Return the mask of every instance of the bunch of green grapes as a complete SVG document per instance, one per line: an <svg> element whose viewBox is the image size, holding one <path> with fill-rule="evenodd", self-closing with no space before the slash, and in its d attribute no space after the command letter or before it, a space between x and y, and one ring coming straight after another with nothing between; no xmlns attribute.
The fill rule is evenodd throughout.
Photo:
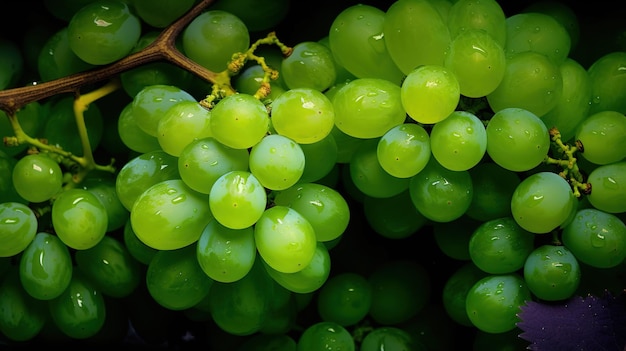
<svg viewBox="0 0 626 351"><path fill-rule="evenodd" d="M294 15L289 1L217 0L181 28L175 47L189 60L218 75L214 85L170 62L154 62L120 72L116 91L93 102L82 112L75 96L63 93L25 105L12 116L1 112L0 131L8 137L0 149L0 343L125 341L128 324L143 343L157 345L167 342L172 329L179 328L199 339L198 326L213 333L206 343L219 350L312 350L445 349L488 342L488 335L516 336L520 307L530 301L561 302L592 289L594 273L617 277L626 263L626 110L623 103L626 90L616 67L623 63L622 51L598 55L592 65L579 64L574 51L581 43L569 8L550 4L513 13L495 0L397 0L385 7L365 3L343 6L331 14L319 37L289 33ZM21 37L22 48L0 42L3 90L26 85L29 80L46 82L110 65L151 45L162 31L199 3L192 1L63 0L62 4L46 1L39 11L46 20ZM278 28L278 46L260 45L255 41ZM114 158L114 167L87 167L81 162L92 157L98 163ZM281 29L296 40L280 42Z"/></svg>

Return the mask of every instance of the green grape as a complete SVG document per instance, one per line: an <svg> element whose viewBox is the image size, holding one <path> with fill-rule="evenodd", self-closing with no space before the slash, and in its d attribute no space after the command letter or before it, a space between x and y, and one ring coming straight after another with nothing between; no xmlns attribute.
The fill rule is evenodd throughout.
<svg viewBox="0 0 626 351"><path fill-rule="evenodd" d="M576 47L580 38L580 25L578 15L569 4L549 0L545 0L529 4L522 12L540 12L551 16L557 20L568 32L570 39L572 52Z"/></svg>
<svg viewBox="0 0 626 351"><path fill-rule="evenodd" d="M272 284L271 288L273 292L270 297L267 316L259 330L259 333L271 335L285 335L296 327L297 309L296 301L291 291L283 287L274 280L270 280Z"/></svg>
<svg viewBox="0 0 626 351"><path fill-rule="evenodd" d="M344 9L336 15L329 29L328 35L330 48L337 63L358 78L374 78L386 80L395 85L400 85L403 74L392 58L388 50L387 38L389 34L384 28L386 15L384 11L374 6L365 4L355 4Z"/></svg>
<svg viewBox="0 0 626 351"><path fill-rule="evenodd" d="M44 44L40 49L37 62L38 72L43 82L49 81L92 69L95 65L85 62L75 54L70 47L68 33L68 27L64 26L48 38Z"/></svg>
<svg viewBox="0 0 626 351"><path fill-rule="evenodd" d="M336 77L333 85L326 90L327 92L335 87L340 84L357 78L351 73L337 61L334 55L332 55L332 58L336 73ZM317 42L325 46L330 49L330 42L329 35L325 35Z"/></svg>
<svg viewBox="0 0 626 351"><path fill-rule="evenodd" d="M276 205L265 210L254 226L254 238L257 249L262 259L271 267L279 272L290 273L298 272L310 264L314 256L317 243L314 228L304 216L289 206Z"/></svg>
<svg viewBox="0 0 626 351"><path fill-rule="evenodd" d="M46 302L35 298L28 294L21 285L18 270L14 267L6 274L0 282L0 333L5 337L13 341L22 342L32 340L38 336L46 323L48 315ZM10 347L8 343L3 342L5 347Z"/></svg>
<svg viewBox="0 0 626 351"><path fill-rule="evenodd" d="M563 88L561 96L555 107L541 117L545 125L549 128L556 127L560 133L563 141L568 141L574 137L576 128L583 120L587 118L591 105L591 84L589 76L585 68L578 62L570 58L566 58L564 62L559 66L563 83Z"/></svg>
<svg viewBox="0 0 626 351"><path fill-rule="evenodd" d="M0 197L3 202L15 202L22 203L27 205L28 201L22 198L17 192L13 183L12 175L14 166L17 162L17 159L13 157L8 155L0 149Z"/></svg>
<svg viewBox="0 0 626 351"><path fill-rule="evenodd" d="M53 159L45 154L29 154L19 159L13 168L12 177L13 186L18 194L27 201L36 203L50 200L54 196L62 190L63 172L59 164Z"/></svg>
<svg viewBox="0 0 626 351"><path fill-rule="evenodd" d="M424 351L428 350L423 344L415 340L416 338L411 335L406 331L398 327L392 326L384 326L380 327L376 327L365 335L360 345L360 351L394 350L405 350Z"/></svg>
<svg viewBox="0 0 626 351"><path fill-rule="evenodd" d="M118 198L116 188L116 178L107 175L102 177L88 177L80 184L82 188L94 194L100 201L105 208L107 213L107 227L106 232L110 232L122 228L129 218L130 214Z"/></svg>
<svg viewBox="0 0 626 351"><path fill-rule="evenodd" d="M191 87L191 83L193 75L188 71L170 62L158 61L146 63L138 67L135 67L120 73L120 81L124 90L129 97L135 97L137 93L147 86L156 85L174 85L182 88ZM136 53L150 45L162 32L153 30L142 34L131 53ZM153 6L152 9L160 11L163 7L158 7ZM177 49L181 50L178 40L176 44ZM142 6L145 4L134 4Z"/></svg>
<svg viewBox="0 0 626 351"><path fill-rule="evenodd" d="M354 153L348 166L349 174L352 181L358 190L367 195L372 197L381 198L391 197L400 193L407 189L411 178L400 178L392 176L384 170L378 160L377 149L379 138L374 138L365 140Z"/></svg>
<svg viewBox="0 0 626 351"><path fill-rule="evenodd" d="M331 264L331 258L327 246L322 242L317 242L315 251L313 257L307 266L297 272L289 273L279 271L273 268L263 261L264 266L268 275L281 286L288 290L298 294L306 294L315 292L325 284L330 274Z"/></svg>
<svg viewBox="0 0 626 351"><path fill-rule="evenodd" d="M274 100L271 104L271 124L278 134L288 137L300 144L310 144L320 141L330 134L335 122L335 114L332 102L328 97L319 91L308 87L301 87L288 90L283 93Z"/></svg>
<svg viewBox="0 0 626 351"><path fill-rule="evenodd" d="M106 65L122 58L129 54L141 36L141 21L126 2L117 0L99 0L88 4L81 8L73 15L68 24L68 39L70 48L82 60L93 65Z"/></svg>
<svg viewBox="0 0 626 351"><path fill-rule="evenodd" d="M297 351L327 351L336 350L355 351L357 350L354 339L348 330L343 326L338 323L330 321L319 321L307 326L301 334L297 343Z"/></svg>
<svg viewBox="0 0 626 351"><path fill-rule="evenodd" d="M185 100L176 103L167 109L160 118L157 125L157 139L162 150L174 156L178 157L183 149L190 143L196 140L212 136L210 124L211 112L195 101L189 101Z"/></svg>
<svg viewBox="0 0 626 351"><path fill-rule="evenodd" d="M580 283L581 275L580 267L577 259L574 255L567 247L552 245L543 245L534 249L527 258L523 268L524 279L529 289L537 298L547 301L556 301L568 299L574 295Z"/></svg>
<svg viewBox="0 0 626 351"><path fill-rule="evenodd" d="M53 323L63 334L73 339L87 339L97 334L102 328L104 324L106 316L106 309L104 296L98 291L88 279L76 270L73 274L70 283L64 292L54 299L48 301L49 312Z"/></svg>
<svg viewBox="0 0 626 351"><path fill-rule="evenodd" d="M132 224L129 218L124 226L122 236L123 241L126 248L131 256L136 260L140 262L145 265L148 265L151 260L154 256L158 250L151 247L142 242L136 235L132 229Z"/></svg>
<svg viewBox="0 0 626 351"><path fill-rule="evenodd" d="M431 279L429 273L424 266L415 261L395 259L383 263L377 266L367 278L371 287L372 294L369 315L376 323L389 326L405 322L417 315L427 303L431 296Z"/></svg>
<svg viewBox="0 0 626 351"><path fill-rule="evenodd" d="M400 87L387 80L376 78L360 78L349 82L336 92L332 99L335 117L334 121L336 126L343 132L353 137L366 139L379 137L383 135L391 128L401 124L405 121L406 115L402 105Z"/></svg>
<svg viewBox="0 0 626 351"><path fill-rule="evenodd" d="M410 179L409 190L412 201L417 210L425 217L430 220L438 222L448 222L456 219L462 216L468 209L473 197L473 189L472 180L468 171L453 171L446 168L441 165L433 158L431 158L425 168L419 173Z"/></svg>
<svg viewBox="0 0 626 351"><path fill-rule="evenodd" d="M38 223L37 218L32 209L25 204L16 202L5 202L0 204L0 240L3 244L0 250L0 257L9 257L17 255L26 249L35 237L38 229Z"/></svg>
<svg viewBox="0 0 626 351"><path fill-rule="evenodd" d="M266 73L260 64L251 64L244 67L237 76L233 77L233 86L237 92L254 95L261 89L265 89L266 85L264 83ZM269 94L261 100L266 104L270 104L280 95L286 91L280 72L270 65L267 65L279 73L279 77L270 76L269 86L270 90ZM269 59L265 56L266 64Z"/></svg>
<svg viewBox="0 0 626 351"><path fill-rule="evenodd" d="M552 172L543 171L535 173L522 180L513 193L511 201L511 209L512 215L515 220L521 227L530 232L539 234L548 233L567 224L566 221L571 219L571 214L577 206L577 201L568 182L564 178L557 174Z"/></svg>
<svg viewBox="0 0 626 351"><path fill-rule="evenodd" d="M347 134L342 131L335 125L331 131L331 133L337 144L338 153L336 162L340 164L344 164L349 163L353 155L361 144L367 139L358 138Z"/></svg>
<svg viewBox="0 0 626 351"><path fill-rule="evenodd" d="M131 159L121 168L116 177L116 191L118 198L123 205L130 211L138 197L151 186L165 180L176 179L180 179L178 167L178 159L159 149L147 152L139 155Z"/></svg>
<svg viewBox="0 0 626 351"><path fill-rule="evenodd" d="M44 127L40 137L47 139L49 145L53 145L61 148L75 155L83 155L83 145L79 137L79 131L76 120L74 109L74 96L65 95L56 100L51 100L47 105L49 109ZM101 141L104 127L104 122L102 112L96 103L92 103L89 107L83 114L86 128L88 132L88 137L90 149L94 151Z"/></svg>
<svg viewBox="0 0 626 351"><path fill-rule="evenodd" d="M138 17L145 23L153 27L160 28L164 28L173 22L192 8L195 3L195 0L186 0L173 2L162 0L164 1L131 0L133 7Z"/></svg>
<svg viewBox="0 0 626 351"><path fill-rule="evenodd" d="M474 219L465 214L454 220L447 222L432 222L432 228L435 241L439 249L447 256L453 259L461 261L471 260L469 249L469 242L472 235L482 222Z"/></svg>
<svg viewBox="0 0 626 351"><path fill-rule="evenodd" d="M534 249L535 234L527 231L520 226L512 217L503 217L482 223L472 234L469 241L469 251L471 260L477 267L486 272L492 274L506 274L515 272L523 268L527 258Z"/></svg>
<svg viewBox="0 0 626 351"><path fill-rule="evenodd" d="M604 165L624 160L626 157L626 148L623 147L626 143L626 117L623 113L615 111L603 111L592 114L587 117L579 124L575 133L575 139L581 142L583 147L582 156L588 161L600 165Z"/></svg>
<svg viewBox="0 0 626 351"><path fill-rule="evenodd" d="M48 12L53 16L64 21L69 21L74 13L84 6L94 1L94 0L45 0L43 1L46 11Z"/></svg>
<svg viewBox="0 0 626 351"><path fill-rule="evenodd" d="M309 144L299 144L305 156L305 163L303 172L298 182L299 183L306 183L319 181L330 175L335 168L339 150L334 136L330 132L327 136L319 141Z"/></svg>
<svg viewBox="0 0 626 351"><path fill-rule="evenodd" d="M299 144L288 137L278 134L272 134L266 136L251 148L249 158L249 167L250 171L265 188L272 190L285 190L298 182L303 173L305 165L305 156Z"/></svg>
<svg viewBox="0 0 626 351"><path fill-rule="evenodd" d="M408 189L399 194L386 198L377 198L366 195L363 199L363 209L367 223L377 233L385 238L394 239L402 239L407 238L413 235L426 225L427 220L416 208L413 204Z"/></svg>
<svg viewBox="0 0 626 351"><path fill-rule="evenodd" d="M473 262L470 261L465 263L455 270L450 276L446 278L441 295L443 306L448 316L455 322L464 326L472 327L473 325L467 313L466 306L466 301L468 293L475 283L489 274L476 266Z"/></svg>
<svg viewBox="0 0 626 351"><path fill-rule="evenodd" d="M384 40L389 54L399 69L407 75L417 67L423 65L443 65L445 51L450 43L451 37L447 25L434 6L428 0L400 0L392 3L387 9L383 26Z"/></svg>
<svg viewBox="0 0 626 351"><path fill-rule="evenodd" d="M253 227L241 229L231 229L221 225L217 220L212 220L204 229L197 243L196 253L199 264L202 269L209 277L215 281L226 283L233 282L243 278L252 269L256 256L256 248L254 240L254 231Z"/></svg>
<svg viewBox="0 0 626 351"><path fill-rule="evenodd" d="M445 53L443 66L453 72L457 79L459 84L460 94L467 97L476 98L487 96L495 90L504 77L506 62L505 54L503 48L494 36L483 30L479 29L467 29L461 32L452 39L449 49ZM482 2L467 0L461 3L471 3L482 4Z"/></svg>
<svg viewBox="0 0 626 351"><path fill-rule="evenodd" d="M485 221L511 215L511 208L510 206L513 193L521 181L520 176L515 172L501 167L495 163L491 162L483 162L468 170L472 179L474 194L470 205L466 213L470 217L476 220Z"/></svg>
<svg viewBox="0 0 626 351"><path fill-rule="evenodd" d="M159 121L168 109L179 102L184 101L196 101L194 97L189 93L176 86L160 84L145 86L134 96L130 113L134 115L135 122L139 128L149 135L157 137L157 132Z"/></svg>
<svg viewBox="0 0 626 351"><path fill-rule="evenodd" d="M346 271L343 271L328 278L327 282L320 288L317 298L317 310L322 320L328 322L333 322L345 327L356 325L368 315L373 299L373 287L366 277L360 274Z"/></svg>
<svg viewBox="0 0 626 351"><path fill-rule="evenodd" d="M250 35L245 23L238 17L232 13L220 10L208 10L195 17L186 27L182 33L182 39L183 51L187 57L213 72L221 72L227 69L227 65L234 54L246 52L250 44Z"/></svg>
<svg viewBox="0 0 626 351"><path fill-rule="evenodd" d="M531 51L524 51L507 58L504 76L496 89L486 96L489 105L494 112L509 108L516 108L528 110L540 118L556 106L563 92L563 81L559 67L560 63L556 63L542 53Z"/></svg>
<svg viewBox="0 0 626 351"><path fill-rule="evenodd" d="M297 344L294 338L287 334L267 334L259 333L252 336L241 344L237 351L297 351Z"/></svg>
<svg viewBox="0 0 626 351"><path fill-rule="evenodd" d="M130 101L126 106L124 106L119 115L118 120L117 131L123 144L131 150L140 153L145 153L156 150L161 150L161 147L156 136L151 135L143 131L138 125L133 110L133 105Z"/></svg>
<svg viewBox="0 0 626 351"><path fill-rule="evenodd" d="M335 63L333 55L329 47L314 41L302 41L292 47L292 52L281 62L281 72L285 83L288 89L305 88L316 90L321 92L324 91L334 84L336 77Z"/></svg>
<svg viewBox="0 0 626 351"><path fill-rule="evenodd" d="M50 300L56 298L66 289L70 282L73 271L73 262L68 247L55 235L43 232L37 233L32 241L22 254L19 261L19 274L21 283L25 291L31 296L39 300Z"/></svg>
<svg viewBox="0 0 626 351"><path fill-rule="evenodd" d="M350 218L350 210L347 202L339 191L325 185L314 183L301 183L287 189L275 192L273 200L274 204L291 208L304 217L314 229L317 242L327 242L333 240L341 236L348 226Z"/></svg>
<svg viewBox="0 0 626 351"><path fill-rule="evenodd" d="M30 136L39 135L45 124L45 112L44 105L38 102L32 102L25 105L15 113L15 115L23 132ZM0 111L0 136L1 138L14 136L14 130L9 118L5 111ZM4 143L0 143L0 150L10 156L15 156L25 151L29 145L28 143L22 143L18 145L11 145Z"/></svg>
<svg viewBox="0 0 626 351"><path fill-rule="evenodd" d="M194 140L183 149L178 157L178 167L181 179L191 188L202 193L209 194L212 186L219 177L224 174L231 171L248 171L249 155L248 150L244 149L234 149L226 146L220 143L212 137Z"/></svg>
<svg viewBox="0 0 626 351"><path fill-rule="evenodd" d="M58 195L52 205L52 223L56 233L64 244L73 249L80 250L91 248L98 244L106 234L108 223L108 218L107 211L105 207L96 195L87 190L79 188L74 188L64 191Z"/></svg>
<svg viewBox="0 0 626 351"><path fill-rule="evenodd" d="M423 170L431 156L431 143L430 136L423 126L415 123L402 123L391 128L379 139L377 147L377 157L381 167L388 173L393 176L399 178L410 178Z"/></svg>
<svg viewBox="0 0 626 351"><path fill-rule="evenodd" d="M548 129L540 118L534 112L521 108L509 107L496 112L489 121L486 127L487 137L487 153L494 163L505 169L516 172L527 171L541 164L550 149L550 135Z"/></svg>
<svg viewBox="0 0 626 351"><path fill-rule="evenodd" d="M591 81L591 90L592 102L589 113L592 114L603 111L616 111L622 113L626 113L626 95L625 91L626 85L622 72L623 67L626 63L626 52L620 51L614 51L606 54L594 60L587 70Z"/></svg>
<svg viewBox="0 0 626 351"><path fill-rule="evenodd" d="M130 218L133 230L139 239L147 245L158 250L169 250L180 249L196 242L200 236L204 228L213 218L209 204L208 195L197 192L191 189L181 179L172 179L159 182L146 189L136 200L131 210Z"/></svg>
<svg viewBox="0 0 626 351"><path fill-rule="evenodd" d="M487 134L484 125L480 119L472 113L464 111L454 111L445 119L435 124L432 129L430 135L430 141L432 154L442 166L453 171L463 171L471 169L481 161L486 152L487 144Z"/></svg>
<svg viewBox="0 0 626 351"><path fill-rule="evenodd" d="M571 50L571 39L569 33L563 25L555 18L551 15L539 12L522 12L507 17L506 22L506 42L504 46L506 52L508 56L513 56L519 53L530 51L539 53L544 55L558 65L564 62L569 55Z"/></svg>
<svg viewBox="0 0 626 351"><path fill-rule="evenodd" d="M617 214L626 212L626 162L623 161L600 166L592 170L587 179L588 183L592 184L592 192L586 198L593 207L606 212Z"/></svg>
<svg viewBox="0 0 626 351"><path fill-rule="evenodd" d="M460 35L467 31L481 30L488 34L503 48L506 42L506 15L500 4L494 0L482 1L474 0L460 0L453 3L452 7L450 8L447 20L447 25L453 40Z"/></svg>
<svg viewBox="0 0 626 351"><path fill-rule="evenodd" d="M261 259L255 259L255 263L249 273L239 280L230 283L214 282L208 295L210 312L214 322L223 330L229 334L238 336L251 335L259 331L263 326L264 322L268 316L274 285L262 266Z"/></svg>
<svg viewBox="0 0 626 351"><path fill-rule="evenodd" d="M0 81L0 91L9 88L14 88L20 79L25 70L22 51L17 45L17 44L7 39L2 39L0 42L0 58Z"/></svg>
<svg viewBox="0 0 626 351"><path fill-rule="evenodd" d="M216 220L224 226L233 229L243 229L254 225L260 218L265 210L267 202L267 198L266 191L257 178L251 173L247 171L229 171L218 178L213 185L209 194L209 204L211 212Z"/></svg>
<svg viewBox="0 0 626 351"><path fill-rule="evenodd" d="M592 208L585 208L577 211L572 221L562 229L562 241L564 246L571 251L578 261L593 267L602 268L611 268L620 265L626 257L626 224L616 215Z"/></svg>
<svg viewBox="0 0 626 351"><path fill-rule="evenodd" d="M76 268L80 270L94 286L98 290L105 295L116 298L121 298L130 295L138 285L142 276L141 266L138 261L134 259L123 242L111 236L105 236L98 244L91 248L77 251L74 256L76 263Z"/></svg>
<svg viewBox="0 0 626 351"><path fill-rule="evenodd" d="M168 309L175 310L181 310L190 308L198 303L207 296L214 282L204 272L200 266L195 253L197 245L193 244L181 248L168 250L162 250L158 251L150 262L145 275L146 283L149 292L156 302Z"/></svg>
<svg viewBox="0 0 626 351"><path fill-rule="evenodd" d="M218 101L211 111L210 125L214 138L226 146L237 149L245 149L250 148L259 142L266 135L269 130L270 120L268 111L264 104L252 95L241 93L226 96L226 97Z"/></svg>
<svg viewBox="0 0 626 351"><path fill-rule="evenodd" d="M266 30L276 26L287 16L289 7L289 1L285 0L268 0L264 1L254 0L217 0L209 9L221 10L232 13L241 19L246 25L250 32L257 32Z"/></svg>
<svg viewBox="0 0 626 351"><path fill-rule="evenodd" d="M503 333L514 329L520 320L518 316L520 312L520 307L532 299L531 293L523 278L517 273L497 275L489 275L479 280L469 289L466 299L466 311L471 322L479 330L491 333Z"/></svg>
<svg viewBox="0 0 626 351"><path fill-rule="evenodd" d="M410 118L422 124L434 124L443 120L449 116L456 108L460 100L460 87L459 82L455 74L449 69L442 64L428 64L419 66L408 73L401 86L401 99L404 109Z"/></svg>

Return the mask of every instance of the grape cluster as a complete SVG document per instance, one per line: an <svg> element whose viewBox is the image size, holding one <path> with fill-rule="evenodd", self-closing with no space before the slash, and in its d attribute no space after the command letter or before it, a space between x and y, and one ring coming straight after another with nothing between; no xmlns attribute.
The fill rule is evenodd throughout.
<svg viewBox="0 0 626 351"><path fill-rule="evenodd" d="M623 290L626 257L626 83L620 71L626 62L626 46L592 53L578 13L562 2L535 2L514 11L495 0L397 0L382 4L346 2L308 35L292 33L295 1L226 1L64 0L43 2L33 12L32 29L0 41L0 100L4 99L0 130L5 142L0 147L0 345L17 346L51 342L133 344L239 350L446 350L469 346L482 351L485 345L524 349L529 343L519 338L520 307L532 300L559 304L576 295ZM134 65L132 61L160 43L163 32L178 30L172 50L181 55ZM43 83L56 83L54 93L14 107L9 99ZM107 72L105 78L76 83L76 79ZM179 17L199 9L196 16L181 24Z"/></svg>

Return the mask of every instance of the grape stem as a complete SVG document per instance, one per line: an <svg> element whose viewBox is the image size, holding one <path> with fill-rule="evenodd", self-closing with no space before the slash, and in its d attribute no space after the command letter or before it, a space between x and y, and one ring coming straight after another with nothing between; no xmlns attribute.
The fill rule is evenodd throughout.
<svg viewBox="0 0 626 351"><path fill-rule="evenodd" d="M544 164L560 166L563 170L559 172L559 175L568 181L572 188L574 195L578 198L583 194L589 194L591 191L591 184L584 181L584 178L577 164L575 154L578 151L583 151L583 145L578 139L574 145L570 145L563 143L560 132L556 127L552 127L549 131L552 144L560 158L554 158L548 155L547 154L544 160Z"/></svg>

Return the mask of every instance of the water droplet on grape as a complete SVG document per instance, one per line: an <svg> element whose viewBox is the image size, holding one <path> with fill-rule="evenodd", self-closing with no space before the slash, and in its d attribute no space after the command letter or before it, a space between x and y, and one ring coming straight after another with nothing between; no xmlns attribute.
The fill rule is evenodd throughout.
<svg viewBox="0 0 626 351"><path fill-rule="evenodd" d="M596 233L598 234L592 236L591 239L591 243L592 247L599 248L604 247L606 243L605 240L605 236L600 233Z"/></svg>
<svg viewBox="0 0 626 351"><path fill-rule="evenodd" d="M619 189L619 185L617 181L614 178L610 177L605 177L603 180L603 186L608 189L612 189L616 190Z"/></svg>
<svg viewBox="0 0 626 351"><path fill-rule="evenodd" d="M186 195L184 194L180 194L182 195L178 196L171 200L171 201L173 204L177 204L185 201L186 199Z"/></svg>

